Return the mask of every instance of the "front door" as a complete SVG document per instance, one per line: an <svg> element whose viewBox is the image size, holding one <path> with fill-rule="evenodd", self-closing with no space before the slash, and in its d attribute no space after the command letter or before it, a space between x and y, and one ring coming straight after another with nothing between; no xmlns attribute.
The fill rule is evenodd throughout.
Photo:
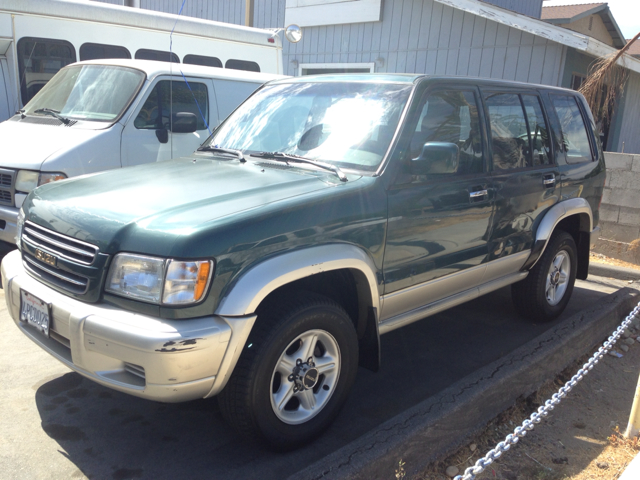
<svg viewBox="0 0 640 480"><path fill-rule="evenodd" d="M400 174L389 192L389 219L384 261L385 303L383 309L382 320L408 311L446 296L456 294L479 283L482 278L482 268L471 269L486 261L488 252L487 242L490 234L490 224L493 208L493 191L485 160L478 92L475 88L447 88L426 93L417 111L420 115L415 121L415 129L403 163L404 173ZM444 146L458 152L455 168L439 174L436 167L433 173L419 174L411 171L412 160L421 156L427 143ZM443 293L421 286L433 279L455 273L461 273L453 289Z"/></svg>
<svg viewBox="0 0 640 480"><path fill-rule="evenodd" d="M188 78L188 85L183 78L176 78L172 81L167 77L159 77L148 91L146 98L141 102L123 130L121 146L122 167L170 159L188 155L198 148L209 135L207 127L212 117L217 126L217 110L210 80ZM195 114L197 119L197 131L192 133L171 133L170 128L170 118L178 112L187 112Z"/></svg>

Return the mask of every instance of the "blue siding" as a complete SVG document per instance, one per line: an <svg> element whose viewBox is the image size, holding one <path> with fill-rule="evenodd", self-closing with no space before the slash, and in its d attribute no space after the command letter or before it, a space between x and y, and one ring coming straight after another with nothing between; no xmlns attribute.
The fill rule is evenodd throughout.
<svg viewBox="0 0 640 480"><path fill-rule="evenodd" d="M541 15L543 0L482 0L482 1L507 9L536 18L541 18Z"/></svg>

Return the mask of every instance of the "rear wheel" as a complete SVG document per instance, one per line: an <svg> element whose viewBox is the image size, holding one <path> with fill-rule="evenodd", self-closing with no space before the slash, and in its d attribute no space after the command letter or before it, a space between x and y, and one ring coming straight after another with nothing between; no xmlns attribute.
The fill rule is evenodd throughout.
<svg viewBox="0 0 640 480"><path fill-rule="evenodd" d="M358 358L358 343L354 327L348 315L338 304L325 297L303 292L296 300L273 302L261 309L257 321L229 382L218 398L223 416L244 434L262 441L275 449L284 450L295 448L315 438L330 425L344 403L355 378Z"/></svg>
<svg viewBox="0 0 640 480"><path fill-rule="evenodd" d="M577 256L575 243L571 235L563 231L557 231L552 236L543 254L525 280L512 285L512 296L516 309L522 316L538 322L548 322L558 317L564 310L570 299L575 282L577 267Z"/></svg>

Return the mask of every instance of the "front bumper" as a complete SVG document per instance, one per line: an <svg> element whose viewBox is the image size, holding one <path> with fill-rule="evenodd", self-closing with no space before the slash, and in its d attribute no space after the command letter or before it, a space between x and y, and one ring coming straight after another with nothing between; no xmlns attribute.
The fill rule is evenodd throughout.
<svg viewBox="0 0 640 480"><path fill-rule="evenodd" d="M4 220L5 222L4 228L0 228L0 241L2 241L15 245L15 239L17 232L17 220L19 209L15 207L4 206L0 206L0 220Z"/></svg>
<svg viewBox="0 0 640 480"><path fill-rule="evenodd" d="M140 397L167 402L179 402L216 395L224 386L237 361L256 316L232 317L213 316L186 320L169 320L132 313L104 304L87 304L61 294L34 279L24 270L20 252L16 250L5 256L1 269L6 301L11 317L25 335L72 370L105 386ZM46 336L19 319L21 288L51 305L50 336Z"/></svg>

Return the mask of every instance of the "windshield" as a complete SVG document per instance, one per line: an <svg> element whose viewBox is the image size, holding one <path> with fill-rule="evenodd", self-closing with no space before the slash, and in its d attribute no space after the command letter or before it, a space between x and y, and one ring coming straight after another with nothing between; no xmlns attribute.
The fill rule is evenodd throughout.
<svg viewBox="0 0 640 480"><path fill-rule="evenodd" d="M63 117L79 120L110 122L116 120L128 105L139 89L145 78L144 73L134 69L123 67L100 65L84 65L80 66L71 66L60 70L24 108L25 115L45 115L42 109L53 111Z"/></svg>
<svg viewBox="0 0 640 480"><path fill-rule="evenodd" d="M252 152L279 152L335 164L340 167L366 171L375 171L384 157L397 127L400 115L409 96L412 85L343 82L285 84L267 86L245 101L221 126L208 143L217 147Z"/></svg>

